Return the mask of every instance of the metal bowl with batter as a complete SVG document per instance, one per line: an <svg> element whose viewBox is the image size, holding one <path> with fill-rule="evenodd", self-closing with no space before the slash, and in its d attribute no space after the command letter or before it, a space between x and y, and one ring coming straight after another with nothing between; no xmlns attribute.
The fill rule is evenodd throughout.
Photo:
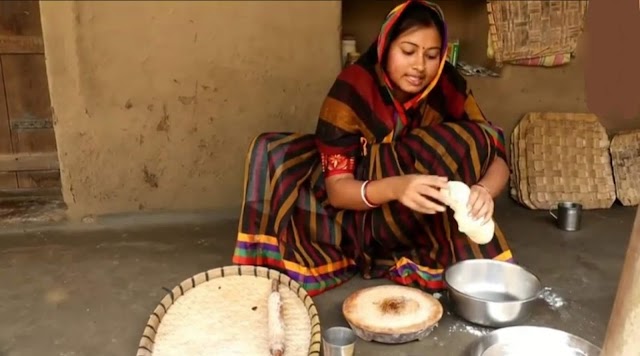
<svg viewBox="0 0 640 356"><path fill-rule="evenodd" d="M456 314L464 319L473 323L490 327L503 327L517 325L529 318L534 304L538 301L542 291L542 285L538 277L521 266L511 263L487 259L473 259L458 262L452 265L445 271L444 280L448 290L449 299Z"/></svg>

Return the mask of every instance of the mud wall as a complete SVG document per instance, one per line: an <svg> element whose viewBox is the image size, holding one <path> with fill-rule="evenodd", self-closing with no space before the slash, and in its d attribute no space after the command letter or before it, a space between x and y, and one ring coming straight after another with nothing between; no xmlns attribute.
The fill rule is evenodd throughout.
<svg viewBox="0 0 640 356"><path fill-rule="evenodd" d="M49 81L61 167L63 191L70 217L154 209L237 209L241 196L245 153L251 138L263 131L308 131L313 130L320 103L340 67L339 37L340 1L234 2L230 1L208 2L89 2L42 2L41 8Z"/></svg>

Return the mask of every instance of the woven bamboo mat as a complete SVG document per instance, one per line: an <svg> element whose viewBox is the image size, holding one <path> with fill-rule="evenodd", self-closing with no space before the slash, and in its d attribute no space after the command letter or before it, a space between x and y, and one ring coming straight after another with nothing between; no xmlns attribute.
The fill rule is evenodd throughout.
<svg viewBox="0 0 640 356"><path fill-rule="evenodd" d="M145 327L138 347L137 356L190 355L268 355L267 299L270 293L272 280L279 280L285 327L285 356L319 356L321 344L320 322L317 310L311 298L299 284L287 276L277 271L262 267L246 266L226 266L203 272L183 281L169 292L151 314Z"/></svg>
<svg viewBox="0 0 640 356"><path fill-rule="evenodd" d="M612 139L610 149L612 160L613 171L616 184L616 195L621 204L627 206L634 206L640 204L640 130L634 130L615 134Z"/></svg>
<svg viewBox="0 0 640 356"><path fill-rule="evenodd" d="M572 201L582 203L584 209L610 208L616 197L609 147L609 141L606 131L595 115L578 113L528 113L516 127L512 136L512 146L516 148L513 166L511 196L525 206L534 209L549 209L561 201Z"/></svg>
<svg viewBox="0 0 640 356"><path fill-rule="evenodd" d="M520 157L524 157L526 153L526 147L524 144L525 141L523 137L524 133L526 133L530 120L526 116L515 128L511 140L511 162L512 166L511 183L511 190L512 198L520 202L525 206L531 209L537 208L530 202L527 175L527 161L524 159L520 159Z"/></svg>
<svg viewBox="0 0 640 356"><path fill-rule="evenodd" d="M493 56L497 63L562 54L575 52L578 40L583 31L585 17L588 1L517 1L487 0L487 8L489 23L489 31Z"/></svg>

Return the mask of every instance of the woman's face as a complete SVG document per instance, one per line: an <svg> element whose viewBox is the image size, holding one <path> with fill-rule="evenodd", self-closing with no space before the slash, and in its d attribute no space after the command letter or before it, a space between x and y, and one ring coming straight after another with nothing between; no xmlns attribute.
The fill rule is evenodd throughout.
<svg viewBox="0 0 640 356"><path fill-rule="evenodd" d="M438 31L435 26L425 27L412 27L400 35L390 44L387 63L386 71L391 80L401 92L397 94L404 96L412 96L422 91L435 77L439 68L441 55L441 46L442 40Z"/></svg>

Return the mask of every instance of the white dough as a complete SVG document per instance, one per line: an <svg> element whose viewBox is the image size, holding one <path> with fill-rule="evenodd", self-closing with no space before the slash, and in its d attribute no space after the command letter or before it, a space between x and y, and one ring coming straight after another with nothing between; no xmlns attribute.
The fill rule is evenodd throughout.
<svg viewBox="0 0 640 356"><path fill-rule="evenodd" d="M465 183L458 181L449 181L447 189L442 189L442 193L444 193L447 198L446 204L454 211L454 217L458 224L458 230L468 236L474 243L481 244L485 244L491 241L494 235L495 229L495 223L492 217L487 223L482 224L482 220L473 219L468 213L467 205L470 194L470 188Z"/></svg>
<svg viewBox="0 0 640 356"><path fill-rule="evenodd" d="M282 301L279 292L275 291L269 295L267 304L268 318L268 329L269 335L270 351L279 351L284 354L285 348L285 328L281 313Z"/></svg>

